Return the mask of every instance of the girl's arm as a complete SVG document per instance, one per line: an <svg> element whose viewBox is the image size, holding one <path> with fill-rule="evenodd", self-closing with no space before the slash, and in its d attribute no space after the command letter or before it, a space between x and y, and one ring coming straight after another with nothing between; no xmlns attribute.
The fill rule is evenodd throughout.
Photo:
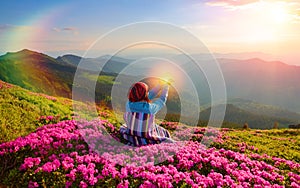
<svg viewBox="0 0 300 188"><path fill-rule="evenodd" d="M169 89L169 85L164 85L160 96L159 99L161 99L165 105L167 98Z"/></svg>
<svg viewBox="0 0 300 188"><path fill-rule="evenodd" d="M156 85L153 89L150 90L148 94L148 98L151 100L155 98L157 95L160 89L160 85Z"/></svg>
<svg viewBox="0 0 300 188"><path fill-rule="evenodd" d="M159 110L165 106L167 99L169 87L168 85L165 85L162 90L160 97L152 103L150 105L149 110L151 114L156 114Z"/></svg>

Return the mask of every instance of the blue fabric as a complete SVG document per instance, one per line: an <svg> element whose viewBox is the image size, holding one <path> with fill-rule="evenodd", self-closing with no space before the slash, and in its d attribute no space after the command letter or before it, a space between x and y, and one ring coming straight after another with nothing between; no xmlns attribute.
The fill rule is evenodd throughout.
<svg viewBox="0 0 300 188"><path fill-rule="evenodd" d="M151 114L155 114L162 108L163 108L166 102L168 94L169 86L167 85L165 85L162 89L161 95L157 98L155 98L157 95L160 88L159 84L158 86L149 91L148 95L150 100L153 100L152 103L149 103L145 101L141 102L133 102L127 101L126 104L126 111L129 112L141 112Z"/></svg>
<svg viewBox="0 0 300 188"><path fill-rule="evenodd" d="M148 97L151 101L152 100L157 96L160 89L160 85L157 85L157 86L150 90L148 94Z"/></svg>
<svg viewBox="0 0 300 188"><path fill-rule="evenodd" d="M158 144L162 142L175 142L171 138L170 133L165 128L161 127L155 123L155 115L166 103L169 87L168 85L163 86L160 96L158 98L157 96L161 88L159 85L150 90L148 94L148 98L152 101L151 103L145 102L131 102L127 101L126 106L126 112L124 115L125 124L121 126L120 131L123 138L128 141L128 144L135 146L139 146L151 144Z"/></svg>

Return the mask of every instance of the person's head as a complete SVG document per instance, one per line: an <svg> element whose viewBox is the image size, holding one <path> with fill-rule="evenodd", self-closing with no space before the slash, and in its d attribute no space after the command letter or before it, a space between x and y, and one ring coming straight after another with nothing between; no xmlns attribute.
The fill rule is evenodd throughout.
<svg viewBox="0 0 300 188"><path fill-rule="evenodd" d="M130 89L128 94L128 98L130 102L136 102L143 101L150 102L149 98L148 97L148 85L142 82L138 82L134 84L133 84Z"/></svg>

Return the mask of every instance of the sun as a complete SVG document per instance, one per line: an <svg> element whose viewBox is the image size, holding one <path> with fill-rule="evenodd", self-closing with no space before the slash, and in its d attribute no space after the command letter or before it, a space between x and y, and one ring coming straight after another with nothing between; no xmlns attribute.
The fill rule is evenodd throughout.
<svg viewBox="0 0 300 188"><path fill-rule="evenodd" d="M267 14L270 20L271 21L275 24L283 24L288 22L289 20L290 14L288 8L284 5L286 4L278 3L272 3L274 4L269 4L267 10L266 9L266 14Z"/></svg>
<svg viewBox="0 0 300 188"><path fill-rule="evenodd" d="M291 3L284 1L273 1L275 2L267 1L261 1L250 8L253 10L251 11L252 17L254 17L255 18L257 22L265 22L267 26L268 25L280 25L285 24L291 21L292 19L293 12Z"/></svg>
<svg viewBox="0 0 300 188"><path fill-rule="evenodd" d="M289 6L287 3L281 2L276 3L264 2L257 3L255 7L252 7L251 14L245 25L243 21L243 27L239 27L239 31L244 35L242 37L243 41L250 43L265 42L273 42L278 41L283 39L281 37L285 31L288 29L289 23L291 20L291 11Z"/></svg>
<svg viewBox="0 0 300 188"><path fill-rule="evenodd" d="M183 86L184 80L188 80L187 76L182 68L173 62L171 61L161 60L157 60L153 59L153 61L151 61L152 68L150 68L148 74L149 76L158 78L174 86L179 89L180 88Z"/></svg>

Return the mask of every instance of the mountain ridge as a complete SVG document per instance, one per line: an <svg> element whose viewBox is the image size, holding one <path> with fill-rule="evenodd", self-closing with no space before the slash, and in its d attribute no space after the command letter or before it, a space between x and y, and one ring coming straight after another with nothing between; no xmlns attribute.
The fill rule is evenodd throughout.
<svg viewBox="0 0 300 188"><path fill-rule="evenodd" d="M300 121L300 113L293 112L288 110L288 109L278 107L278 106L269 105L256 102L256 101L238 98L234 98L236 99L231 99L227 101L227 104L232 104L239 108L243 110L245 110L258 115L263 115L271 117L276 117Z"/></svg>
<svg viewBox="0 0 300 188"><path fill-rule="evenodd" d="M272 129L274 125L275 122L279 123L280 128L286 128L291 124L296 124L300 122L300 120L296 121L282 118L268 116L247 111L236 106L232 104L226 104L226 110L224 120L226 122L231 122L239 124L241 128L246 122L249 126L249 128L260 129ZM219 105L202 110L200 114L200 119L203 120L208 121L210 116L210 113L212 109L217 113L223 109L224 104L219 104Z"/></svg>
<svg viewBox="0 0 300 188"><path fill-rule="evenodd" d="M252 66L261 63L269 64L272 63L256 58L242 61L238 60L234 61L232 65L230 61L221 65L229 95L229 98L241 98L249 100L248 105L244 100L243 104L236 101L235 106L253 113L259 109L265 116L286 118L290 116L294 120L298 119L298 114L289 111L300 112L300 104L297 103L297 99L300 94L296 95L299 89L296 78L291 79L291 75L287 73L294 67L280 62L275 67L285 66L289 67L280 72L283 76L274 75L270 74L283 69L279 68L274 68L270 71L255 67L249 70L245 65ZM70 54L65 55L53 58L45 54L27 50L6 54L0 57L0 79L4 81L18 85L36 92L40 92L55 96L61 96L71 98L71 92L73 85L73 78L78 64L82 57ZM109 101L110 91L117 73L111 73L120 71L134 60L129 60L124 62L112 61L108 62L103 68L101 74L105 76L97 75L91 70L86 70L86 75L82 75L82 79L93 80L97 78L96 95L96 103L104 99ZM87 58L90 62L92 70L94 65L100 65L95 62L98 58ZM289 110L282 110L271 107L266 107L266 105L274 105ZM127 79L125 75L121 82L131 82L134 78ZM298 66L296 68L292 75L298 77ZM270 82L270 78L279 80L274 83ZM207 95L201 90L202 99ZM261 69L264 74L257 73L257 69ZM85 89L82 94L89 92L89 88ZM114 58L114 60L125 59L123 58ZM111 58L110 56L105 56L104 59ZM258 104L255 104L249 101L254 101ZM205 86L201 89L205 91ZM267 78L263 77L268 74ZM246 108L247 105L252 107ZM256 63L252 64L255 60ZM248 75L250 73L253 75Z"/></svg>

